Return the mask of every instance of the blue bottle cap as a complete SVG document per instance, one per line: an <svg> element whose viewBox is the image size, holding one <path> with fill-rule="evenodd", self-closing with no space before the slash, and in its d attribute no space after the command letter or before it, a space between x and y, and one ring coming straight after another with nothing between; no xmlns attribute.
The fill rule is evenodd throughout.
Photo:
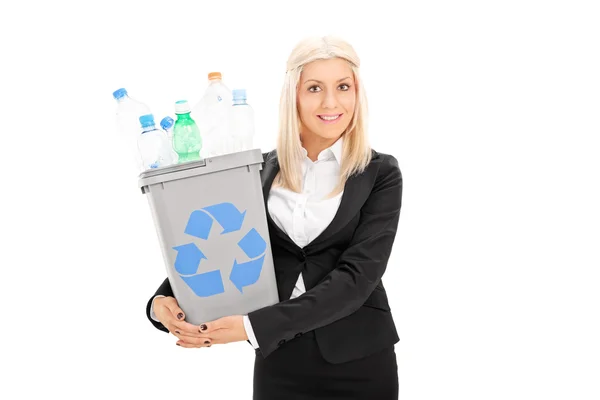
<svg viewBox="0 0 600 400"><path fill-rule="evenodd" d="M246 89L233 89L232 92L233 99L234 101L239 100L247 100Z"/></svg>
<svg viewBox="0 0 600 400"><path fill-rule="evenodd" d="M128 94L126 89L125 88L121 88L113 92L113 96L116 100L120 99L124 97Z"/></svg>
<svg viewBox="0 0 600 400"><path fill-rule="evenodd" d="M160 125L163 130L167 130L171 128L173 126L174 122L174 121L171 117L167 116L168 117L164 117L160 122Z"/></svg>
<svg viewBox="0 0 600 400"><path fill-rule="evenodd" d="M144 128L151 127L155 125L153 114L146 114L148 115L143 115L139 117L139 120L142 128Z"/></svg>

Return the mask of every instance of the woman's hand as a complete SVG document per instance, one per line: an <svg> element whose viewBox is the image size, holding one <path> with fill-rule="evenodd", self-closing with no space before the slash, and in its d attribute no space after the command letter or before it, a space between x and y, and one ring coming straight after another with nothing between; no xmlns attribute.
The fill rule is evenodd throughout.
<svg viewBox="0 0 600 400"><path fill-rule="evenodd" d="M248 336L247 336L243 321L243 315L226 316L208 323L200 324L200 332L209 337L212 344L224 344L228 343L248 340Z"/></svg>
<svg viewBox="0 0 600 400"><path fill-rule="evenodd" d="M185 347L210 347L211 343L209 336L199 331L199 327L185 321L185 314L180 308L175 298L168 296L166 297L159 297L153 300L153 307L154 313L159 321L168 329L170 333L177 337L179 340L176 344Z"/></svg>

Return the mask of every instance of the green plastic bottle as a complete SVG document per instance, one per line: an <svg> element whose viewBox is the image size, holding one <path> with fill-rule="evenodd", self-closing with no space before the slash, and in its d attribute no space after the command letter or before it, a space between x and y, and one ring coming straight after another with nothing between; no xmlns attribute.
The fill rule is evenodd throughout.
<svg viewBox="0 0 600 400"><path fill-rule="evenodd" d="M187 162L201 160L200 151L202 148L202 140L199 128L190 115L190 106L186 100L180 100L175 103L175 113L177 117L173 129L173 149L178 155L178 164Z"/></svg>

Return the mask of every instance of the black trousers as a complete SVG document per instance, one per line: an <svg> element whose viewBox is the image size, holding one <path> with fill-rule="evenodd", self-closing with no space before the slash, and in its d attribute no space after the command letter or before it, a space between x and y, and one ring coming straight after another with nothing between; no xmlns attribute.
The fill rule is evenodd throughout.
<svg viewBox="0 0 600 400"><path fill-rule="evenodd" d="M296 400L329 399L360 400L398 400L398 377L396 355L393 346L364 358L340 364L331 364L322 358L313 332L308 332L302 336L285 343L265 359L257 352L254 367L254 384L253 400Z"/></svg>

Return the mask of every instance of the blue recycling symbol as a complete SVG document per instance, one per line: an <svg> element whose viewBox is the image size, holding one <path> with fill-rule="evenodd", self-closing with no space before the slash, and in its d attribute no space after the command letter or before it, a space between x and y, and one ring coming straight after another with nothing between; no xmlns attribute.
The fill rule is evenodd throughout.
<svg viewBox="0 0 600 400"><path fill-rule="evenodd" d="M206 255L192 242L172 248L177 252L174 268L183 280L198 297L207 297L222 293L225 291L220 269L202 273L197 273L202 261L207 259ZM224 235L241 230L246 212L241 212L231 203L225 202L210 206L191 212L184 233L200 239L207 240L215 221L224 229L219 235ZM267 243L253 227L245 235L237 244L250 260L239 264L237 259L233 259L233 266L229 278L239 291L243 294L243 288L257 282L262 270Z"/></svg>

